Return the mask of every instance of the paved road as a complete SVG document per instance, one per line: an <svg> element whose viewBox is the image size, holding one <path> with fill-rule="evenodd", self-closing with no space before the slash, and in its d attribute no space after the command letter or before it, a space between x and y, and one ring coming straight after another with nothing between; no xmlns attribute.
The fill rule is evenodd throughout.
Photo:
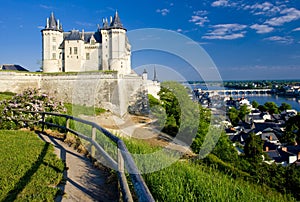
<svg viewBox="0 0 300 202"><path fill-rule="evenodd" d="M55 153L63 160L66 162L67 169L64 173L64 179L66 179L66 183L60 186L65 194L62 196L60 196L54 201L71 202L81 201L79 202L99 201L108 202L119 201L119 195L116 181L109 184L106 182L111 173L97 169L96 169L90 161L84 155L79 153L75 150L60 140L47 135L39 134L41 139L50 143L54 145L55 149Z"/></svg>

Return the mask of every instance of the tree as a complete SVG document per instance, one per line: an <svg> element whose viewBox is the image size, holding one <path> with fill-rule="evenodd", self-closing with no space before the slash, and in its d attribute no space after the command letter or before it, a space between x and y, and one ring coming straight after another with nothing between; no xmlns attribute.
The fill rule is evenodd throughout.
<svg viewBox="0 0 300 202"><path fill-rule="evenodd" d="M228 115L230 120L232 124L232 125L236 126L238 124L239 120L239 111L233 107L231 107L228 112Z"/></svg>
<svg viewBox="0 0 300 202"><path fill-rule="evenodd" d="M279 113L278 106L273 102L267 102L263 105L265 106L267 111L271 114L278 114Z"/></svg>
<svg viewBox="0 0 300 202"><path fill-rule="evenodd" d="M254 162L258 162L262 160L263 150L263 143L259 136L257 136L253 133L251 133L249 137L245 140L245 146L244 148L245 156L250 159Z"/></svg>
<svg viewBox="0 0 300 202"><path fill-rule="evenodd" d="M258 108L261 112L266 112L267 110L267 108L263 105L259 105Z"/></svg>
<svg viewBox="0 0 300 202"><path fill-rule="evenodd" d="M245 121L245 116L249 114L251 112L247 105L241 105L238 113L238 116L240 120Z"/></svg>
<svg viewBox="0 0 300 202"><path fill-rule="evenodd" d="M283 102L279 108L279 109L281 112L287 110L292 109L292 106L289 104Z"/></svg>
<svg viewBox="0 0 300 202"><path fill-rule="evenodd" d="M258 102L254 100L255 101L251 101L253 102L251 103L253 108L258 108L259 104Z"/></svg>
<svg viewBox="0 0 300 202"><path fill-rule="evenodd" d="M296 115L296 116L289 118L289 119L286 124L285 132L283 137L282 137L285 142L286 140L286 143L294 144L296 140L299 145L300 143L300 115Z"/></svg>

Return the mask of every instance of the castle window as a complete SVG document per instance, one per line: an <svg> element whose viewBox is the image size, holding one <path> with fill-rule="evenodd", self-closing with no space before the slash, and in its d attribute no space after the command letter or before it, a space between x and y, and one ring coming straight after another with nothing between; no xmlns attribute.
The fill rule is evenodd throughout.
<svg viewBox="0 0 300 202"><path fill-rule="evenodd" d="M52 40L54 42L56 42L56 37L53 37Z"/></svg>
<svg viewBox="0 0 300 202"><path fill-rule="evenodd" d="M52 47L53 52L54 51L56 51L56 46L54 44Z"/></svg>
<svg viewBox="0 0 300 202"><path fill-rule="evenodd" d="M90 60L90 53L86 53L86 60Z"/></svg>
<svg viewBox="0 0 300 202"><path fill-rule="evenodd" d="M78 52L78 48L76 47L74 47L74 53L76 56Z"/></svg>
<svg viewBox="0 0 300 202"><path fill-rule="evenodd" d="M72 47L70 47L69 50L70 56L72 53Z"/></svg>
<svg viewBox="0 0 300 202"><path fill-rule="evenodd" d="M93 39L91 39L91 45L95 45L95 40Z"/></svg>
<svg viewBox="0 0 300 202"><path fill-rule="evenodd" d="M56 53L52 53L52 59L54 59L55 61L56 57Z"/></svg>

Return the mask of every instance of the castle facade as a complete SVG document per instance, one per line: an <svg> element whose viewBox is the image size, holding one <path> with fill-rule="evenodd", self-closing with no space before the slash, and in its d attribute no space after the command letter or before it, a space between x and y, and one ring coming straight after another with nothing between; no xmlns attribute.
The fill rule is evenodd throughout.
<svg viewBox="0 0 300 202"><path fill-rule="evenodd" d="M117 71L119 76L131 74L131 48L126 33L127 31L122 24L117 11L114 17L110 17L110 21L104 18L102 27L98 26L97 30L93 32L89 32L76 30L72 30L68 32L64 32L61 22L55 18L53 12L47 20L45 28L41 30L42 34L42 52L43 72L80 72L106 70Z"/></svg>

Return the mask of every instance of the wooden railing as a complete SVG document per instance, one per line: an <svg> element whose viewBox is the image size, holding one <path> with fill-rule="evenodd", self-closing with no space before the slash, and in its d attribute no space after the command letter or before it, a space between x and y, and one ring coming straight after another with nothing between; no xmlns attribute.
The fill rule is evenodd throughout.
<svg viewBox="0 0 300 202"><path fill-rule="evenodd" d="M132 194L129 188L126 176L125 175L126 170L127 170L134 188L135 193L139 201L155 201L151 194L138 169L132 157L123 141L119 138L115 136L105 129L93 122L67 115L55 113L45 112L23 111L18 111L18 112L34 114L41 114L42 120L34 121L42 125L42 131L44 131L45 125L52 127L56 127L72 133L81 138L91 143L94 147L109 164L111 167L117 171L119 184L120 186L123 201L133 201ZM117 163L96 141L96 134L97 130L101 132L113 142L117 145L118 152L117 159ZM70 128L70 120L82 123L88 125L92 127L91 138L81 133ZM56 124L54 123L46 122L45 119L46 116L62 117L66 119L66 126ZM17 120L19 121L28 122L33 120ZM92 157L94 152L92 151Z"/></svg>

